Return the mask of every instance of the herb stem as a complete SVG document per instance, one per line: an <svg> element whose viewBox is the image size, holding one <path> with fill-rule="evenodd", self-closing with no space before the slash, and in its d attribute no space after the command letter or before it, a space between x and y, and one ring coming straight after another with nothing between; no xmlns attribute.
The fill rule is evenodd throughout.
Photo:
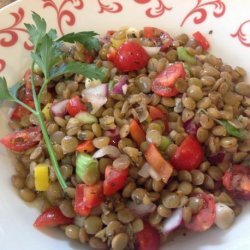
<svg viewBox="0 0 250 250"><path fill-rule="evenodd" d="M44 140L46 144L47 148L50 158L52 165L58 180L63 190L67 188L67 185L61 174L56 156L47 131L45 123L43 119L42 113L41 110L40 103L38 99L35 91L34 82L34 63L33 61L32 66L31 83L33 95L34 102L36 111L36 115L38 119L40 125ZM46 78L44 81L44 85L46 85L45 83L49 81Z"/></svg>
<svg viewBox="0 0 250 250"><path fill-rule="evenodd" d="M46 78L45 79L42 85L38 95L38 98L37 98L39 102L39 104L43 93L46 88L48 83L49 83L50 80Z"/></svg>
<svg viewBox="0 0 250 250"><path fill-rule="evenodd" d="M15 102L22 106L31 112L32 114L37 115L37 112L33 109L31 108L27 105L21 101L19 99L15 98Z"/></svg>

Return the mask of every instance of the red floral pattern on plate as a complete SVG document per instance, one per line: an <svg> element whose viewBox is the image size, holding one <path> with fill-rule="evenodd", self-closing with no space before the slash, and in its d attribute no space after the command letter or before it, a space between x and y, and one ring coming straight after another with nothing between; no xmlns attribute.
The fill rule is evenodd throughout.
<svg viewBox="0 0 250 250"><path fill-rule="evenodd" d="M238 38L241 43L242 44L247 47L250 47L250 31L247 35L247 33L245 33L247 27L247 23L249 25L248 28L249 31L250 24L250 20L247 20L245 21L240 25L238 29L235 33L231 34L231 36L235 38L236 37ZM245 29L245 31L242 30Z"/></svg>
<svg viewBox="0 0 250 250"><path fill-rule="evenodd" d="M27 33L27 30L24 28L22 28L18 25L22 24L23 19L25 14L24 9L20 8L19 8L17 12L11 12L10 14L13 18L14 16L14 21L12 25L8 27L1 29L0 30L0 37L4 36L0 40L0 46L5 47L11 47L15 45L18 41L19 35L18 37L18 32L22 32ZM0 72L4 70L6 66L6 61L2 59L0 59ZM29 42L25 41L24 44L24 48L28 50L32 50L32 46L27 43Z"/></svg>
<svg viewBox="0 0 250 250"><path fill-rule="evenodd" d="M196 5L185 17L182 22L180 26L183 26L187 19L193 15L197 15L193 18L193 22L196 24L199 24L205 21L207 17L207 12L206 8L209 7L213 6L214 7L213 14L215 18L219 18L219 17L223 16L226 10L226 6L224 2L221 0L208 1L198 0Z"/></svg>
<svg viewBox="0 0 250 250"><path fill-rule="evenodd" d="M119 3L117 2L113 2L109 4L104 4L102 0L98 0L98 3L100 7L99 13L104 13L105 11L107 12L114 13L118 13L122 11L123 10L123 6Z"/></svg>
<svg viewBox="0 0 250 250"><path fill-rule="evenodd" d="M79 10L83 9L84 5L83 0L63 0L58 8L54 0L43 0L44 3L43 8L49 7L53 8L56 12L57 17L57 21L59 30L62 35L64 34L62 26L63 17L68 19L66 21L67 25L72 26L75 24L75 15L68 9L64 9L67 3L71 3L74 7L74 8Z"/></svg>
<svg viewBox="0 0 250 250"><path fill-rule="evenodd" d="M157 0L158 4L158 6L153 8L153 7L148 8L146 11L146 15L151 18L156 18L164 14L166 10L167 11L173 10L172 9L172 7L169 7L165 5L163 0ZM135 0L136 3L142 4L146 4L152 1L150 0Z"/></svg>

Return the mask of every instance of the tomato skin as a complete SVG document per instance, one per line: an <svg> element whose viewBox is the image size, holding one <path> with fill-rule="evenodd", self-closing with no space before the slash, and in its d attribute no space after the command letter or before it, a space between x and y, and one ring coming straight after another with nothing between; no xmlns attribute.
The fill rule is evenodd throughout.
<svg viewBox="0 0 250 250"><path fill-rule="evenodd" d="M230 193L233 197L240 199L246 200L250 200L250 170L248 167L241 165L234 165L226 171L226 172L222 178L222 181L224 186Z"/></svg>
<svg viewBox="0 0 250 250"><path fill-rule="evenodd" d="M0 139L0 143L2 143L7 149L12 150L17 152L21 152L29 149L33 147L38 144L41 140L42 139L42 135L40 129L40 127L32 127L30 128L14 132Z"/></svg>
<svg viewBox="0 0 250 250"><path fill-rule="evenodd" d="M145 222L144 223L144 229L140 232L136 234L136 244L135 242L136 248L134 249L139 250L159 250L160 246L160 235L158 231L152 226L149 223Z"/></svg>
<svg viewBox="0 0 250 250"><path fill-rule="evenodd" d="M117 170L112 167L113 166L108 165L105 170L105 179L103 185L104 191L104 195L106 196L110 196L114 194L125 186L128 175L128 168L121 170Z"/></svg>
<svg viewBox="0 0 250 250"><path fill-rule="evenodd" d="M30 114L31 112L19 104L17 104L14 109L10 117L10 119L16 121L20 121L22 117L23 117ZM35 107L34 102L33 100L24 100L26 99L22 100L23 102L24 103L30 107L30 108L34 108Z"/></svg>
<svg viewBox="0 0 250 250"><path fill-rule="evenodd" d="M196 197L198 197L204 200L204 204L203 207L197 214L193 215L193 216L190 223L185 224L185 227L193 231L200 232L208 230L214 223L215 219L215 201L213 196L209 194L205 193L201 193L196 195Z"/></svg>
<svg viewBox="0 0 250 250"><path fill-rule="evenodd" d="M198 31L194 33L193 32L193 36L195 39L199 44L205 51L209 49L210 45L206 38L203 36L201 32Z"/></svg>
<svg viewBox="0 0 250 250"><path fill-rule="evenodd" d="M85 185L84 188L84 202L86 207L91 208L95 207L96 206L100 205L103 200L103 183L101 182L99 182L95 184L90 186L91 185Z"/></svg>
<svg viewBox="0 0 250 250"><path fill-rule="evenodd" d="M175 96L179 93L175 86L175 84L176 80L180 78L184 78L186 74L182 63L176 63L166 67L161 73L159 73L153 81L152 86L152 91L157 94L161 96L170 97Z"/></svg>
<svg viewBox="0 0 250 250"><path fill-rule="evenodd" d="M38 217L34 223L34 226L38 228L47 227L54 227L60 225L65 225L73 223L73 218L69 218L63 215L59 207L53 207L49 208L45 211Z"/></svg>
<svg viewBox="0 0 250 250"><path fill-rule="evenodd" d="M139 70L143 68L147 65L149 58L148 54L147 53L142 46L137 43L133 41L128 41L124 43L118 48L116 53L114 57L114 63L118 70L122 72L127 72L137 70Z"/></svg>
<svg viewBox="0 0 250 250"><path fill-rule="evenodd" d="M132 119L130 123L130 134L133 140L139 145L144 141L146 140L146 134L142 127L141 127L135 119Z"/></svg>
<svg viewBox="0 0 250 250"><path fill-rule="evenodd" d="M81 101L79 96L75 96L69 100L66 106L66 109L69 115L73 117L78 114L78 113L82 111L86 111L87 110L86 107Z"/></svg>
<svg viewBox="0 0 250 250"><path fill-rule="evenodd" d="M91 208L89 208L85 205L84 200L84 184L80 184L76 186L75 200L74 203L74 210L76 213L77 214L83 216L88 216L90 214L91 210Z"/></svg>
<svg viewBox="0 0 250 250"><path fill-rule="evenodd" d="M176 170L192 170L198 168L199 166L202 162L204 158L204 151L202 147L198 141L194 136L190 135L188 135L177 149L175 153L171 159L171 162Z"/></svg>
<svg viewBox="0 0 250 250"><path fill-rule="evenodd" d="M76 151L82 153L87 152L85 153L90 153L94 151L95 149L94 144L93 146L93 141L91 140L87 140L77 146Z"/></svg>
<svg viewBox="0 0 250 250"><path fill-rule="evenodd" d="M163 157L157 148L154 144L149 144L144 154L146 159L149 164L164 180L164 182L167 182L169 178L170 178L173 171L173 168L171 164L166 160Z"/></svg>
<svg viewBox="0 0 250 250"><path fill-rule="evenodd" d="M158 108L154 106L150 106L150 105L148 106L150 118L153 120L158 120L158 119L162 120L165 126L165 132L168 132L169 129L167 117L167 114L163 113L163 111Z"/></svg>

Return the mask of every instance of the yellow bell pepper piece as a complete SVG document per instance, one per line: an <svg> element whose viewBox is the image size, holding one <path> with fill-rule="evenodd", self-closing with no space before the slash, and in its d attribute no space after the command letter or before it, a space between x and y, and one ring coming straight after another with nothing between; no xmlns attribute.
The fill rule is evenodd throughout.
<svg viewBox="0 0 250 250"><path fill-rule="evenodd" d="M38 191L44 191L48 190L49 184L49 166L47 164L43 163L41 163L36 166L34 170L35 184L35 189Z"/></svg>
<svg viewBox="0 0 250 250"><path fill-rule="evenodd" d="M125 39L117 39L111 38L111 42L113 47L117 49L125 42Z"/></svg>
<svg viewBox="0 0 250 250"><path fill-rule="evenodd" d="M47 103L43 109L42 110L43 115L44 113L45 120L50 121L48 120L52 120L51 111L51 109L52 103L48 103L48 105Z"/></svg>

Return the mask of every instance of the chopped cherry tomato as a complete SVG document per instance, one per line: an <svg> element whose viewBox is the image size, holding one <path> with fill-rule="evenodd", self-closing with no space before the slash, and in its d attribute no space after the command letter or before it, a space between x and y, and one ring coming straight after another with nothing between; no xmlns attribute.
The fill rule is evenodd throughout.
<svg viewBox="0 0 250 250"><path fill-rule="evenodd" d="M163 178L165 182L167 182L171 175L173 171L173 167L172 166L169 162L165 160L157 148L154 144L149 144L147 148L145 153L145 157L150 166Z"/></svg>
<svg viewBox="0 0 250 250"><path fill-rule="evenodd" d="M171 36L166 32L158 28L152 27L144 27L144 31L143 34L145 38L148 38L152 40L157 46L161 46L161 51L166 51L172 44L173 40ZM159 43L160 41L160 45Z"/></svg>
<svg viewBox="0 0 250 250"><path fill-rule="evenodd" d="M198 168L204 158L204 152L202 147L196 138L191 135L188 135L177 149L175 153L171 159L171 162L176 170L192 170Z"/></svg>
<svg viewBox="0 0 250 250"><path fill-rule="evenodd" d="M129 41L124 43L118 48L118 49L114 59L114 63L118 70L122 71L123 72L127 72L137 70L139 70L143 68L147 65L149 58L149 57L147 53L142 46L137 43L133 41Z"/></svg>
<svg viewBox="0 0 250 250"><path fill-rule="evenodd" d="M107 56L107 60L113 62L114 62L116 55L117 52L115 48L111 46L108 51Z"/></svg>
<svg viewBox="0 0 250 250"><path fill-rule="evenodd" d="M76 186L76 190L74 208L75 212L80 215L85 216L89 215L91 211L92 208L99 205L103 200L103 186L102 181L98 183L93 185L79 184Z"/></svg>
<svg viewBox="0 0 250 250"><path fill-rule="evenodd" d="M15 151L20 152L27 150L33 147L39 143L41 141L42 137L40 129L40 127L32 127L30 128L18 131L15 132L4 137L0 139L0 143L2 143L7 149Z"/></svg>
<svg viewBox="0 0 250 250"><path fill-rule="evenodd" d="M125 186L128 175L128 168L120 170L117 170L112 167L113 166L108 165L105 170L105 174L104 187L104 195L106 196L110 196L112 195L121 189Z"/></svg>
<svg viewBox="0 0 250 250"><path fill-rule="evenodd" d="M69 218L63 215L59 207L53 207L49 208L45 211L38 217L34 223L34 226L38 228L47 227L53 227L61 225L65 225L73 223L73 218Z"/></svg>
<svg viewBox="0 0 250 250"><path fill-rule="evenodd" d="M103 183L101 182L99 182L93 185L85 185L84 188L84 202L86 207L92 208L96 206L100 205L103 200Z"/></svg>
<svg viewBox="0 0 250 250"><path fill-rule="evenodd" d="M159 250L160 246L160 235L157 229L156 229L148 223L146 222L144 222L144 226L143 230L138 233L137 232L135 237L136 239L135 247L136 245L136 250Z"/></svg>
<svg viewBox="0 0 250 250"><path fill-rule="evenodd" d="M91 140L87 140L77 146L76 151L82 153L87 152L85 153L90 153L94 151L95 149L94 144L93 146L93 141Z"/></svg>
<svg viewBox="0 0 250 250"><path fill-rule="evenodd" d="M210 45L206 38L198 31L194 33L193 32L193 36L195 39L204 50L208 50L210 46Z"/></svg>
<svg viewBox="0 0 250 250"><path fill-rule="evenodd" d="M26 89L32 90L30 89L32 89L31 84L31 69L27 69L25 73L23 78L25 83Z"/></svg>
<svg viewBox="0 0 250 250"><path fill-rule="evenodd" d="M165 115L162 110L154 106L148 106L149 110L149 114L152 120L163 119L167 118L166 117L166 113Z"/></svg>
<svg viewBox="0 0 250 250"><path fill-rule="evenodd" d="M185 224L185 227L193 231L200 232L208 230L214 223L215 219L215 201L213 196L209 194L203 193L201 193L196 196L202 199L204 201L202 209L196 214L194 215L193 216L190 223Z"/></svg>
<svg viewBox="0 0 250 250"><path fill-rule="evenodd" d="M247 200L250 200L250 170L248 167L241 165L235 165L233 166L227 170L222 179L224 187L236 198Z"/></svg>
<svg viewBox="0 0 250 250"><path fill-rule="evenodd" d="M87 110L86 107L81 101L79 96L75 96L69 100L66 106L66 110L69 114L69 115L73 117L77 114L82 111L86 111Z"/></svg>
<svg viewBox="0 0 250 250"><path fill-rule="evenodd" d="M142 127L138 124L136 120L132 119L130 123L130 134L133 140L139 145L144 141L145 141L146 137L146 135Z"/></svg>
<svg viewBox="0 0 250 250"><path fill-rule="evenodd" d="M158 74L154 80L152 84L152 91L157 94L161 96L172 97L170 96L175 96L178 94L178 90L176 89L175 84L176 80L180 78L184 78L186 74L182 63L176 63L166 67L165 70Z"/></svg>
<svg viewBox="0 0 250 250"><path fill-rule="evenodd" d="M23 117L30 114L31 112L19 104L17 104L14 109L12 113L10 118L11 120L20 121L22 117ZM34 108L34 102L35 101L25 100L25 99L21 101L30 107L30 108Z"/></svg>

